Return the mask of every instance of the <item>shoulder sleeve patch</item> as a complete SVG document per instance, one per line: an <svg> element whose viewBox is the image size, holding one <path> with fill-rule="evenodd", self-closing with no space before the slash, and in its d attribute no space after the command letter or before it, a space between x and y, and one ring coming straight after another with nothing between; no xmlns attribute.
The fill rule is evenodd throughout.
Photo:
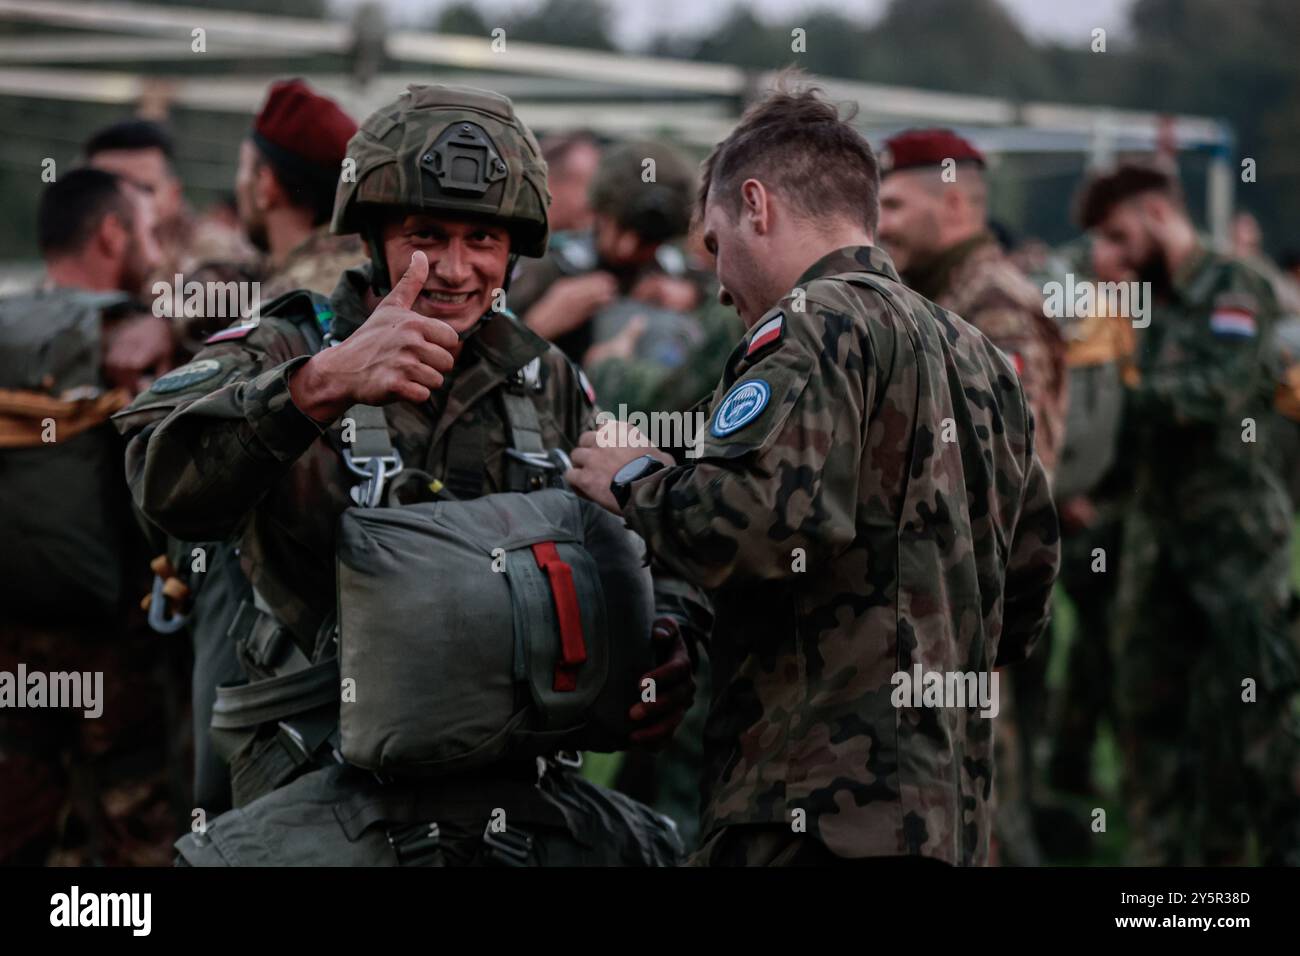
<svg viewBox="0 0 1300 956"><path fill-rule="evenodd" d="M156 394L168 394L180 391L211 379L221 371L221 363L214 359L201 359L189 363L166 374L153 382L149 390Z"/></svg>
<svg viewBox="0 0 1300 956"><path fill-rule="evenodd" d="M785 319L783 313L778 312L774 317L760 323L751 335L744 354L747 359L772 346L778 345L783 340L785 329Z"/></svg>
<svg viewBox="0 0 1300 956"><path fill-rule="evenodd" d="M1258 308L1253 296L1243 294L1226 293L1216 297L1213 304L1210 320L1211 331L1215 336L1245 338L1254 337L1257 333L1256 313Z"/></svg>
<svg viewBox="0 0 1300 956"><path fill-rule="evenodd" d="M208 337L203 344L207 345L227 341L243 339L256 329L259 324L258 319L219 331Z"/></svg>
<svg viewBox="0 0 1300 956"><path fill-rule="evenodd" d="M596 393L589 379L585 373L581 368L576 368L577 375L579 383L589 402L594 406L596 403Z"/></svg>
<svg viewBox="0 0 1300 956"><path fill-rule="evenodd" d="M771 397L771 386L759 377L738 382L718 405L710 426L710 432L716 438L722 438L740 430L757 419L766 407Z"/></svg>

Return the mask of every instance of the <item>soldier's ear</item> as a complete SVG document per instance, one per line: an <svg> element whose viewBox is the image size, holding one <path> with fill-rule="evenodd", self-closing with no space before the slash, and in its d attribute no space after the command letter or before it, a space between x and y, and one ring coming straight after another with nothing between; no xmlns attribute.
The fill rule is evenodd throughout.
<svg viewBox="0 0 1300 956"><path fill-rule="evenodd" d="M289 197L287 192L276 177L269 163L258 163L254 184L254 200L258 209L264 211L289 204Z"/></svg>
<svg viewBox="0 0 1300 956"><path fill-rule="evenodd" d="M741 217L748 221L756 233L763 235L769 232L772 226L771 195L761 181L752 178L744 180L740 187L742 203L741 208Z"/></svg>
<svg viewBox="0 0 1300 956"><path fill-rule="evenodd" d="M104 257L111 260L117 260L126 255L132 237L121 216L115 212L109 212L101 220L93 236L95 250Z"/></svg>

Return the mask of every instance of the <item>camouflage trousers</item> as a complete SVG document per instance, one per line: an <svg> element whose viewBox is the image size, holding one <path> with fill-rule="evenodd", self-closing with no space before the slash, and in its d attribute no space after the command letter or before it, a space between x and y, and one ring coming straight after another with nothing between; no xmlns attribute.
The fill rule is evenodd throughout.
<svg viewBox="0 0 1300 956"><path fill-rule="evenodd" d="M6 624L0 630L0 670L15 674L23 663L28 673L102 672L102 711L98 718L86 718L84 709L0 709L0 863L46 865L167 865L183 811L182 750L177 728L184 728L183 695L167 695L164 686L183 687L183 668L159 642L169 638L148 634L132 638L77 633Z"/></svg>
<svg viewBox="0 0 1300 956"><path fill-rule="evenodd" d="M689 859L686 865L705 867L765 867L854 865L905 866L947 866L943 862L917 856L875 857L852 859L837 856L816 838L793 831L788 825L728 825L715 830Z"/></svg>
<svg viewBox="0 0 1300 956"><path fill-rule="evenodd" d="M1203 538L1173 543L1143 521L1130 519L1124 546L1125 569L1118 600L1114 655L1119 743L1123 762L1123 794L1130 822L1132 862L1147 865L1222 865L1250 863L1252 844L1262 863L1300 865L1300 710L1296 690L1296 647L1287 629L1288 538L1282 530L1272 543L1250 535L1217 542Z"/></svg>

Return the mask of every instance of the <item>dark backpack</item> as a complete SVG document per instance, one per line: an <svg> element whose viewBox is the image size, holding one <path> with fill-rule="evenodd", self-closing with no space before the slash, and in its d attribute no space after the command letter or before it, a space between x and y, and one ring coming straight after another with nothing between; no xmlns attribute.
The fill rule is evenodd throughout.
<svg viewBox="0 0 1300 956"><path fill-rule="evenodd" d="M108 390L102 376L101 323L105 310L124 304L126 297L60 289L0 299L0 524L5 530L4 546L0 549L0 598L10 613L41 623L56 624L99 620L116 612L131 597L125 583L138 538L123 470L123 446L107 417L130 401L127 393Z"/></svg>

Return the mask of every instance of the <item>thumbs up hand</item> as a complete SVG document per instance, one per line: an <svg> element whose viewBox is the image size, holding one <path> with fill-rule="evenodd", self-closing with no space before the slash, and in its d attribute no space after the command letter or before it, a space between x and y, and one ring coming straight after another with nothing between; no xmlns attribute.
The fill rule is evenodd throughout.
<svg viewBox="0 0 1300 956"><path fill-rule="evenodd" d="M404 275L366 321L342 343L317 353L292 376L289 385L294 404L311 418L324 423L334 421L354 404L383 405L398 401L419 403L427 400L432 391L440 387L455 361L452 352L460 338L446 322L421 315L411 309L428 277L429 265L424 252L416 251Z"/></svg>

